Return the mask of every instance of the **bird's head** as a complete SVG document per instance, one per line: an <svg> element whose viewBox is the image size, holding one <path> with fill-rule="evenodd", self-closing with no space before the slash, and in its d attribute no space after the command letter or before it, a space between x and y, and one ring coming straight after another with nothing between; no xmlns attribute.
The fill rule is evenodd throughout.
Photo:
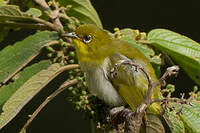
<svg viewBox="0 0 200 133"><path fill-rule="evenodd" d="M90 62L95 63L102 63L102 62L105 58L109 56L110 52L111 49L109 48L112 41L112 38L107 32L92 24L84 24L86 25L82 25L75 30L75 32L69 33L68 33L64 36L70 37L72 38L75 45L78 58L81 62L85 62L90 63Z"/></svg>

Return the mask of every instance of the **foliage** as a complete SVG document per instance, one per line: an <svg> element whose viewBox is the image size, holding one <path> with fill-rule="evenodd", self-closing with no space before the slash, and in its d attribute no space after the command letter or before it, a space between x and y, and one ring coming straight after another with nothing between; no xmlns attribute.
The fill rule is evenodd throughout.
<svg viewBox="0 0 200 133"><path fill-rule="evenodd" d="M5 37L11 37L7 34L13 30L19 30L24 28L33 29L35 33L13 44L7 45L0 51L0 130L10 122L21 111L24 106L53 80L59 80L55 78L61 73L66 75L68 81L75 79L79 80L78 84L68 87L68 93L71 95L67 98L73 103L75 109L83 112L86 116L94 121L96 126L98 126L102 130L112 131L113 127L108 122L106 118L107 114L108 106L104 103L88 92L84 74L76 67L72 67L70 71L65 67L71 64L78 64L74 48L70 39L63 38L61 35L65 32L73 31L81 24L91 23L96 25L101 28L103 27L98 15L89 0L51 0L47 3L43 0L39 0L27 1L24 3L19 0L15 0L10 3L4 0L0 0L0 25L1 29L0 36L0 41L3 41ZM116 28L114 33L109 32L112 36L128 42L140 50L149 60L153 66L158 78L160 77L162 62L164 62L161 57L165 57L165 53L173 59L188 75L197 85L200 85L200 44L180 34L164 29L154 29L147 34L138 30L130 29L121 29ZM192 107L187 101L183 105L176 102L172 105L175 109L167 108L168 111L163 116L167 125L172 133L187 132L198 133L200 128L200 105L199 101L200 97L200 92L196 86L194 91L189 94L191 99ZM151 125L155 127L156 122ZM180 111L181 109L181 113L176 113ZM188 101L188 99L183 100Z"/></svg>

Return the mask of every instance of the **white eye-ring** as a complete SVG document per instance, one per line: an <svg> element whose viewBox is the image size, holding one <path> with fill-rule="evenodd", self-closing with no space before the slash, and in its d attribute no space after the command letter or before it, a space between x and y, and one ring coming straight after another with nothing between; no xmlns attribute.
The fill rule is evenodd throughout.
<svg viewBox="0 0 200 133"><path fill-rule="evenodd" d="M82 39L82 41L86 44L90 43L92 40L92 36L90 35L84 35Z"/></svg>

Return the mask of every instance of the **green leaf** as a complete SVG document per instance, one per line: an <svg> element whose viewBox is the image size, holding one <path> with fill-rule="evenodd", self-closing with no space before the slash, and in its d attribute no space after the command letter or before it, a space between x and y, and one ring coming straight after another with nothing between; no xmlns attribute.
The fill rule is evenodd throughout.
<svg viewBox="0 0 200 133"><path fill-rule="evenodd" d="M192 102L192 106L188 105L184 105L182 110L182 114L180 114L181 119L183 122L185 126L188 131L188 132L193 133L200 133L200 102Z"/></svg>
<svg viewBox="0 0 200 133"><path fill-rule="evenodd" d="M9 5L5 6L0 6L0 21L1 23L5 22L4 23L12 21L10 22L27 22L25 23L29 22L29 24L39 23L37 22L39 21L35 19L36 17L41 15L41 11L39 9L33 8L32 8L27 11L29 13L25 13L21 11L20 11L19 7L14 5Z"/></svg>
<svg viewBox="0 0 200 133"><path fill-rule="evenodd" d="M142 52L149 60L152 64L156 73L157 76L159 76L160 72L161 59L160 56L156 55L155 54L154 50L146 45L144 44L136 43L135 39L134 38L135 34L133 30L128 28L127 29L123 29L119 31L121 35L121 39L128 42L133 45L141 51L139 52Z"/></svg>
<svg viewBox="0 0 200 133"><path fill-rule="evenodd" d="M10 5L8 6L0 6L0 21L14 20L18 20L22 21L25 20L29 20L30 16L29 18L28 16L23 14L24 13L20 11L18 7L19 6Z"/></svg>
<svg viewBox="0 0 200 133"><path fill-rule="evenodd" d="M42 61L38 63L37 63L25 68L24 70L16 75L15 74L14 81L14 82L7 85L1 87L0 90L0 110L1 110L4 103L9 99L11 95L17 91L17 89L18 89L30 78L34 75L39 72L43 69L46 69L49 65L50 67L50 62L48 61Z"/></svg>
<svg viewBox="0 0 200 133"><path fill-rule="evenodd" d="M70 16L76 17L80 22L88 24L88 23L95 24L99 27L102 28L102 24L97 13L93 7L89 0L56 0L63 6L72 5L72 8L66 13Z"/></svg>
<svg viewBox="0 0 200 133"><path fill-rule="evenodd" d="M6 102L3 106L2 111L3 109L3 111L0 116L0 129L6 125L9 121L13 119L26 104L42 89L59 74L65 70L66 69L62 69L61 65L57 63L55 64L53 64L45 70L43 70L39 72L33 76L20 87Z"/></svg>
<svg viewBox="0 0 200 133"><path fill-rule="evenodd" d="M191 39L174 32L168 30L162 29L155 29L151 31L150 31L148 35L148 41L149 39L152 43L151 45L163 52L164 52L173 58L186 72L196 83L200 85L200 44L192 40Z"/></svg>
<svg viewBox="0 0 200 133"><path fill-rule="evenodd" d="M168 112L163 115L164 118L168 125L170 129L171 133L185 133L184 123L183 125L183 123L175 112L176 111L170 111L172 112Z"/></svg>
<svg viewBox="0 0 200 133"><path fill-rule="evenodd" d="M42 13L39 9L34 8L30 8L29 10L24 13L28 14L30 16L35 17L39 17L43 14Z"/></svg>
<svg viewBox="0 0 200 133"><path fill-rule="evenodd" d="M56 32L42 31L44 32L39 32L33 35L28 37L22 41L20 42L15 43L13 46L9 46L0 51L0 82L2 82L4 83L17 73L20 70L36 56L39 54L41 48L48 44L50 42L59 38L57 33Z"/></svg>

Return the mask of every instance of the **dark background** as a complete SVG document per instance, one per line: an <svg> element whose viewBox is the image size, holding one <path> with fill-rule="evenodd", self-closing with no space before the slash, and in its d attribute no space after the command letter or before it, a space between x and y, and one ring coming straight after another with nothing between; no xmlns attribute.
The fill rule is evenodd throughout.
<svg viewBox="0 0 200 133"><path fill-rule="evenodd" d="M200 21L199 17L200 11L200 2L196 0L185 1L183 0L118 0L90 0L96 9L101 19L105 29L112 31L114 27L124 28L128 27L142 31L147 32L155 28L164 28L169 29L187 36L198 42L200 41L200 25L199 27ZM73 133L87 133L91 132L89 120L84 120L82 114L74 111L71 104L67 102L66 98L67 96L67 91L58 96L52 101L40 112L38 116L31 124L29 128L28 133L62 133L66 132ZM53 90L49 91L42 91L37 97L32 100L32 102L23 109L20 114L22 115L35 109L45 97L53 91ZM19 127L23 126L24 123L27 117L18 117L7 126L0 132L4 133L15 133ZM181 90L192 87L193 83L186 75L180 74L178 78L173 82L178 83L177 88ZM17 40L23 39L25 34L31 32L28 30L21 31L17 31L9 34L13 36L12 40L7 39L11 44ZM58 82L56 84L52 82L50 86L55 85L59 86ZM192 84L183 84L189 82Z"/></svg>

